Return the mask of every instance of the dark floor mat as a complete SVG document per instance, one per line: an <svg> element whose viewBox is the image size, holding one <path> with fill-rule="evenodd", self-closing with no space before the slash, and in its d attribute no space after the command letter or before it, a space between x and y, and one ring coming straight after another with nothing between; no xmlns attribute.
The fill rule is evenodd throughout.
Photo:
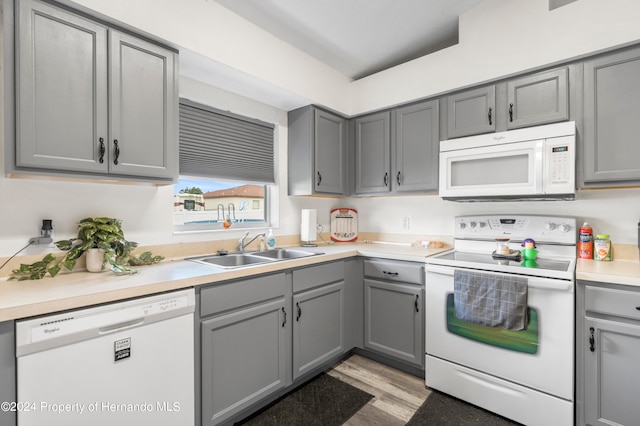
<svg viewBox="0 0 640 426"><path fill-rule="evenodd" d="M326 374L321 374L317 378L288 394L254 415L236 424L252 426L274 425L281 426L293 425L318 426L340 426L365 405L373 396L338 379Z"/></svg>
<svg viewBox="0 0 640 426"><path fill-rule="evenodd" d="M500 416L437 391L432 391L424 402L407 424L409 426L427 425L432 426L509 426L520 424Z"/></svg>

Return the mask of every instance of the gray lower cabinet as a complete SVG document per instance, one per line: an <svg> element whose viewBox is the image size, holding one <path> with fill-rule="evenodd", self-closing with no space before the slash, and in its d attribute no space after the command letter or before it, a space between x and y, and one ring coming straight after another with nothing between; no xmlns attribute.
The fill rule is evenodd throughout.
<svg viewBox="0 0 640 426"><path fill-rule="evenodd" d="M640 179L640 144L635 143L640 132L640 102L640 47L635 47L584 61L584 127L582 139L584 182L587 186L617 185L621 183L638 183Z"/></svg>
<svg viewBox="0 0 640 426"><path fill-rule="evenodd" d="M579 282L577 297L577 331L576 335L577 355L577 378L576 382L577 418L578 425L636 425L640 416L640 408L637 397L637 385L640 381L640 368L638 362L640 351L640 288L610 285L603 283Z"/></svg>
<svg viewBox="0 0 640 426"><path fill-rule="evenodd" d="M285 273L216 285L202 289L200 294L201 328L201 407L202 425L216 425L224 422L245 409L283 388L287 385L290 345L287 335L291 330Z"/></svg>
<svg viewBox="0 0 640 426"><path fill-rule="evenodd" d="M522 76L487 86L455 93L447 97L447 138L453 138L553 123L569 120L569 67L562 67Z"/></svg>
<svg viewBox="0 0 640 426"><path fill-rule="evenodd" d="M293 310L292 314L293 340L293 380L297 379L327 362L339 356L345 352L345 266L344 262L334 262L293 271Z"/></svg>
<svg viewBox="0 0 640 426"><path fill-rule="evenodd" d="M15 334L14 321L0 322L0 403L16 403L16 375ZM0 411L0 424L4 426L15 426L17 419L15 407L10 405L8 408L4 406Z"/></svg>
<svg viewBox="0 0 640 426"><path fill-rule="evenodd" d="M379 260L365 260L364 271L365 278L364 283L364 347L397 360L424 369L424 268L422 264L410 262Z"/></svg>
<svg viewBox="0 0 640 426"><path fill-rule="evenodd" d="M308 106L288 112L288 195L309 195L318 194L345 195L347 187L347 145L348 129L347 120L340 116L312 106Z"/></svg>
<svg viewBox="0 0 640 426"><path fill-rule="evenodd" d="M177 53L171 50L108 27L103 23L38 0L22 0L17 2L16 37L16 131L15 170L89 176L128 176L169 182L177 177Z"/></svg>
<svg viewBox="0 0 640 426"><path fill-rule="evenodd" d="M438 184L439 120L437 100L408 105L391 110L365 116L354 119L355 133L356 181L355 194L368 194L430 192L437 191Z"/></svg>

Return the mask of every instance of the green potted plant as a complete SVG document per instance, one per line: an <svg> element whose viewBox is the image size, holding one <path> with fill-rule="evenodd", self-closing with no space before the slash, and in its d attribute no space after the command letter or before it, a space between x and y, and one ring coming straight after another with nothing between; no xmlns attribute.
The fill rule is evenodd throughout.
<svg viewBox="0 0 640 426"><path fill-rule="evenodd" d="M121 221L117 219L102 217L86 218L79 222L77 238L55 242L57 248L67 252L59 258L53 254L47 254L41 261L30 264L21 264L20 268L13 271L14 276L10 279L26 280L44 278L48 272L52 277L57 275L63 267L70 271L74 269L77 260L83 253L87 253L94 248L100 251L102 262L98 261L98 270L103 270L107 264L114 272L132 274L138 272L130 267L157 263L165 258L161 256L155 256L148 252L143 252L139 256L131 253L137 247L137 243L125 240L121 225Z"/></svg>

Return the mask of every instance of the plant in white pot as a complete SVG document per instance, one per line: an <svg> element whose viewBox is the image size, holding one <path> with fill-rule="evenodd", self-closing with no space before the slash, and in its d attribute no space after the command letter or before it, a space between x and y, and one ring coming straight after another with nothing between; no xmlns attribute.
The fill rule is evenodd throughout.
<svg viewBox="0 0 640 426"><path fill-rule="evenodd" d="M114 272L132 274L138 272L130 267L157 263L165 258L161 256L155 256L148 252L144 252L139 255L132 254L133 249L137 248L137 243L125 240L120 220L106 217L97 217L95 218L85 218L79 222L77 238L54 242L59 249L68 252L63 256L58 258L53 254L49 254L41 261L30 264L21 264L20 268L13 271L14 276L10 279L26 280L44 278L48 272L52 277L57 275L63 267L72 271L76 264L77 259L85 252L89 258L96 253L89 254L93 249L98 250L97 264L90 266L91 259L87 259L87 268L93 271L104 270L108 264Z"/></svg>

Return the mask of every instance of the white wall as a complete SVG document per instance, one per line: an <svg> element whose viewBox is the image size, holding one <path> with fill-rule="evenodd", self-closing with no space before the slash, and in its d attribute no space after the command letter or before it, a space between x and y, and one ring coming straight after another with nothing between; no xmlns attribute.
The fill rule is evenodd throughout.
<svg viewBox="0 0 640 426"><path fill-rule="evenodd" d="M354 84L354 92L362 96L357 111L423 96L455 84L467 84L533 65L527 62L528 51L517 48L519 41L530 47L536 35L548 32L557 35L551 40L545 39L553 54L536 56L536 60L548 60L561 54L575 56L586 50L640 39L640 28L628 24L633 20L639 22L640 2L625 0L617 0L601 7L598 0L580 0L555 11L565 15L562 22L544 18L547 13L539 10L546 0L488 0L463 18L461 43L473 43L472 31L486 30L482 22L490 24L499 36L491 41L502 55L510 54L518 66L507 68L508 61L484 50L484 55L469 56L473 61L463 60L467 56L448 57L451 53L438 53L414 63L384 72ZM54 219L56 239L72 237L76 232L76 222L86 216L110 216L122 219L127 237L144 245L238 237L242 233L235 230L222 234L173 235L171 219L173 188L169 186L118 184L93 181L75 182L47 178L31 179L8 179L0 176L0 256L9 256L27 244L29 238L38 234L42 218ZM185 15L192 6L198 14L210 13L205 7L217 8L215 2L198 0L126 1L96 0L77 0L78 4L92 6L132 25L140 25L143 30L225 59L243 72L267 80L325 105L344 111L349 110L344 81L322 66L272 40L252 46L264 35L249 28L246 43L235 44L243 35L246 25L216 9L217 17ZM554 214L569 214L591 222L596 232L609 232L614 242L635 244L637 222L640 217L640 189L580 191L575 202L513 203L482 203L464 204L445 202L434 196L390 197L342 199L331 198L287 197L284 185L278 195L280 202L280 223L276 236L299 233L300 208L317 208L319 223L329 223L329 209L337 207L354 207L360 211L360 231L401 233L400 217L411 216L411 233L440 235L452 231L453 215L492 212ZM286 159L286 111L182 77L180 82L181 94L198 101L277 124L279 173L277 178L280 183L287 182ZM224 24L225 34L214 32L204 37L201 31L206 26L215 27ZM494 28L503 20L510 21L509 43L504 40L506 30ZM574 24L584 31L580 44L571 28ZM52 247L29 247L29 254L47 252ZM264 71L260 71L265 52L272 61ZM496 60L497 66L479 66L485 61ZM542 20L539 27L529 22L530 17ZM0 158L6 143L14 143L0 139ZM510 9L517 19L501 16ZM560 42L566 33L570 36L567 43ZM506 42L513 51L499 47ZM444 83L436 84L433 79L442 79ZM320 84L312 81L319 76ZM0 72L5 64L0 60Z"/></svg>
<svg viewBox="0 0 640 426"><path fill-rule="evenodd" d="M548 11L548 0L486 0L460 17L459 25L459 44L351 83L352 97L350 112L355 115L412 100L427 97L547 65L564 61L594 52L640 40L640 2L636 0L618 0L605 2L601 0L580 0L554 10Z"/></svg>
<svg viewBox="0 0 640 426"><path fill-rule="evenodd" d="M590 190L578 191L575 201L511 202L479 202L467 203L444 201L436 196L420 196L357 198L349 200L349 206L359 210L359 229L369 231L424 235L451 235L454 228L454 216L459 215L486 214L529 214L576 217L580 226L585 220L593 226L594 233L609 233L613 243L624 244L637 244L637 225L640 220L640 188L624 189ZM410 227L408 231L402 229L402 217L410 217Z"/></svg>

